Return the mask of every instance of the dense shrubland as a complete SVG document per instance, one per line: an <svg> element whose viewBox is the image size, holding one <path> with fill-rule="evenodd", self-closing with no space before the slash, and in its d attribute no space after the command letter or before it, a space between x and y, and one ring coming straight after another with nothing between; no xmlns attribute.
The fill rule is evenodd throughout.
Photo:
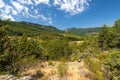
<svg viewBox="0 0 120 80"><path fill-rule="evenodd" d="M31 36L31 34L34 32L30 32L30 35L25 35L27 34L26 30L24 35L24 33L20 33L20 35L19 36L16 32L15 34L17 35L9 34L8 29L10 30L9 25L8 27L7 22L10 24L9 21L5 21L0 20L0 70L1 74L9 73L14 74L18 74L23 71L23 70L35 65L39 62L42 61L49 61L54 60L59 61L69 61L80 60L78 59L84 60L85 63L87 68L92 72L94 76L93 75L94 80L119 80L120 78L120 20L117 20L113 26L112 27L106 26L108 25L103 25L100 32L99 33L95 35L91 34L91 35L84 36L83 41L84 42L78 43L76 41L82 40L81 39L71 36L65 36L69 34L66 33L63 37L63 34L55 32L56 33L43 33L43 34L38 32L39 34L40 35L34 34ZM63 73L67 72L65 71L67 70L62 70L62 65L58 66L58 71L60 75L64 75ZM17 33L18 28L15 30ZM17 25L19 24L13 23Z"/></svg>
<svg viewBox="0 0 120 80"><path fill-rule="evenodd" d="M93 33L100 32L101 28L102 27L96 27L94 28L70 28L64 31L71 33L81 35L85 35L91 33L95 32Z"/></svg>
<svg viewBox="0 0 120 80"><path fill-rule="evenodd" d="M103 25L101 29L101 32L96 36L88 36L87 38L81 47L85 47L83 48L83 52L85 52L85 56L86 55L84 60L88 68L92 71L94 75L94 79L97 80L119 80L120 78L120 62L119 64L120 60L120 28L119 30L120 26L120 20L117 20L114 25L115 26L110 27L106 25Z"/></svg>
<svg viewBox="0 0 120 80"><path fill-rule="evenodd" d="M23 71L23 70L32 66L36 63L40 61L57 60L67 60L72 53L73 53L73 49L72 46L70 46L69 42L74 38L59 36L58 37L56 40L55 37L56 36L49 34L48 39L45 35L44 38L40 36L36 37L28 37L28 36L24 34L19 36L10 36L7 32L8 27L5 26L7 26L6 21L1 21L0 32L0 69L1 73L7 73L18 74L18 72Z"/></svg>

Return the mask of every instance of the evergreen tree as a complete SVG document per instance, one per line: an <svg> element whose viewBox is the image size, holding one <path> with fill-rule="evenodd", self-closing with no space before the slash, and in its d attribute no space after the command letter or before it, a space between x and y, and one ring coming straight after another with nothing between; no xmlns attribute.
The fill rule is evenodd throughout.
<svg viewBox="0 0 120 80"><path fill-rule="evenodd" d="M100 33L99 34L98 38L99 46L102 50L103 52L103 50L107 50L109 48L110 42L111 38L110 40L111 36L110 38L111 35L109 31L110 28L106 25L105 24L102 28Z"/></svg>
<svg viewBox="0 0 120 80"><path fill-rule="evenodd" d="M7 20L5 21L0 20L0 71L2 71L7 69L7 65L10 65L12 60L12 55L10 53L9 45L9 41L7 35L5 31L5 28Z"/></svg>
<svg viewBox="0 0 120 80"><path fill-rule="evenodd" d="M115 23L113 27L114 31L114 35L115 39L114 37L114 43L116 48L120 48L120 20L119 18L116 22L115 20Z"/></svg>

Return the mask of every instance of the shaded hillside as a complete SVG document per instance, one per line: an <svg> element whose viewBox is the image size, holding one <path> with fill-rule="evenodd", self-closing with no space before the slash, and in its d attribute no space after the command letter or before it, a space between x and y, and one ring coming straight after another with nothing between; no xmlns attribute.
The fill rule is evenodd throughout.
<svg viewBox="0 0 120 80"><path fill-rule="evenodd" d="M70 28L64 31L71 33L83 35L90 33L98 32L102 29L99 27L95 27L97 28Z"/></svg>
<svg viewBox="0 0 120 80"><path fill-rule="evenodd" d="M18 22L8 21L7 24L7 28L6 29L8 34L14 36L14 35L21 36L24 34L28 36L41 36L45 35L43 36L47 35L45 36L49 35L47 36L52 35L57 35L62 36L60 35L64 36L65 34L76 35L74 34L81 35L82 35L95 32L99 32L101 28L97 27L98 28L71 28L63 31L58 29L57 28L52 26L48 26L37 24L27 22L21 21L23 22Z"/></svg>
<svg viewBox="0 0 120 80"><path fill-rule="evenodd" d="M10 35L16 35L20 36L24 34L25 34L29 36L37 36L44 33L50 33L48 32L52 33L54 33L58 32L56 33L62 32L56 28L52 26L47 26L36 24L31 23L27 22L13 22L9 21L8 23L7 21L7 33Z"/></svg>
<svg viewBox="0 0 120 80"><path fill-rule="evenodd" d="M31 23L22 21L22 22L5 21L1 21L0 23L4 22L6 25L6 29L5 29L7 34L10 36L21 36L25 35L31 37L36 37L43 40L62 40L64 39L73 40L77 41L75 40L80 40L81 38L75 35L68 33L67 33L64 31L60 30L55 27L51 26L47 26L38 24Z"/></svg>

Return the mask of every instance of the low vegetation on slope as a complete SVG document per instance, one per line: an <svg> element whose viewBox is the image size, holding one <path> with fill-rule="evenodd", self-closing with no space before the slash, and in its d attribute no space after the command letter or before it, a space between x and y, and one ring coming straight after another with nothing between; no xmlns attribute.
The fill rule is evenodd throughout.
<svg viewBox="0 0 120 80"><path fill-rule="evenodd" d="M64 30L67 32L76 34L81 35L85 35L91 33L93 33L100 32L101 28L100 27L97 27L93 28L71 28Z"/></svg>
<svg viewBox="0 0 120 80"><path fill-rule="evenodd" d="M14 35L23 36L21 35L25 34L29 36L37 36L43 33L54 33L58 32L56 33L62 32L56 28L52 26L48 26L36 24L31 23L27 22L14 22L10 21L6 23L8 24L5 26L9 27L7 29L8 34L10 35Z"/></svg>
<svg viewBox="0 0 120 80"><path fill-rule="evenodd" d="M7 21L3 21L8 23L5 25L5 31L8 36L21 36L26 35L28 37L34 37L44 40L58 39L58 40L62 39L60 40L64 39L75 40L80 40L81 38L72 34L69 34L56 28L52 26L48 26L37 24L35 24L27 22L22 21L24 22L19 22ZM3 22L2 19L1 22Z"/></svg>
<svg viewBox="0 0 120 80"><path fill-rule="evenodd" d="M21 24L20 22L20 24L16 22L11 23L11 22L6 23L6 21L0 21L0 74L13 74L18 76L23 72L28 69L35 66L36 65L40 65L37 63L44 62L52 61L65 62L75 61L77 60L79 62L84 61L85 66L88 70L89 68L90 74L85 75L91 80L119 80L120 78L120 29L120 20L117 20L113 26L114 27L108 27L107 25L103 25L100 32L98 34L94 35L89 35L85 36L82 40L75 36L67 33L61 34L58 29L57 33L50 30L50 32L46 30L42 31L46 33L45 34L38 31L36 30L41 30L43 29L38 29L38 27L31 26L29 30L29 27L25 27L31 23L24 23L22 21L22 24L25 28L22 28L19 30L20 28L15 28ZM64 66L58 66L59 75L63 75L64 71L66 74L67 70L65 67L65 71L60 68ZM37 73L41 75L45 75L44 72L37 71L39 72ZM19 31L23 34L19 35L13 32L19 32ZM31 31L34 31L41 34L37 35L38 36ZM49 63L50 65L54 65L55 64ZM36 75L38 74L34 75L32 76L38 76ZM12 27L9 25L12 24ZM14 25L18 25L15 27L14 26ZM32 30L34 29L32 27L36 29ZM27 32L28 30L29 34Z"/></svg>

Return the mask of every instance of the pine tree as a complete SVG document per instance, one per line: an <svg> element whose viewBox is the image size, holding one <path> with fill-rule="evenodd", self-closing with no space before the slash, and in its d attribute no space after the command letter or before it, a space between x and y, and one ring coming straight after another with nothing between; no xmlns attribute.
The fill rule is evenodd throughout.
<svg viewBox="0 0 120 80"><path fill-rule="evenodd" d="M8 46L8 38L5 31L6 22L8 21L4 21L0 20L0 71L5 69L6 71L7 67L6 69L7 65L9 65L11 62L11 55L10 57L11 53L10 55L10 50Z"/></svg>
<svg viewBox="0 0 120 80"><path fill-rule="evenodd" d="M116 22L115 20L115 23L113 27L114 31L114 37L115 35L114 41L114 45L115 43L116 48L120 48L120 20L119 18Z"/></svg>
<svg viewBox="0 0 120 80"><path fill-rule="evenodd" d="M103 50L107 50L109 47L110 41L110 37L111 35L109 31L109 27L106 26L108 25L104 25L102 28L100 33L99 34L98 38L99 46L102 50L103 52Z"/></svg>

